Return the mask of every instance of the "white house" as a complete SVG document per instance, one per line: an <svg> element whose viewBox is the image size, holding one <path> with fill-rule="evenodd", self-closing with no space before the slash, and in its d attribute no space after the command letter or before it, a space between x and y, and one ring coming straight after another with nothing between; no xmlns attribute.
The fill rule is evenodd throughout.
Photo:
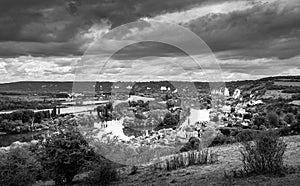
<svg viewBox="0 0 300 186"><path fill-rule="evenodd" d="M163 86L161 86L160 90L162 91L166 91L167 89L167 87Z"/></svg>
<svg viewBox="0 0 300 186"><path fill-rule="evenodd" d="M234 92L233 96L231 96L235 99L241 98L240 97L241 91L238 89L237 88Z"/></svg>
<svg viewBox="0 0 300 186"><path fill-rule="evenodd" d="M228 88L225 87L224 94L224 96L230 96Z"/></svg>

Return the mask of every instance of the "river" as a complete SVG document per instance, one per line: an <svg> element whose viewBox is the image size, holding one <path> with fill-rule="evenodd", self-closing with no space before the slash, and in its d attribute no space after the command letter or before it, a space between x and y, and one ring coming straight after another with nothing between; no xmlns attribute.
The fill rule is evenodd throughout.
<svg viewBox="0 0 300 186"><path fill-rule="evenodd" d="M133 136L128 136L124 134L123 127L124 129L123 123L123 119L119 120L108 121L106 127L103 127L103 124L97 122L94 126L101 129L101 132L98 134L99 140L103 134L107 133L111 133L115 136L119 136L119 139L126 141L130 140ZM203 110L191 108L190 113L190 114L183 123L182 126L192 125L198 121L209 121L209 114L210 110L202 109ZM29 141L33 138L34 134L35 133L27 133L25 134L17 134L1 135L0 138L1 142L0 143L0 147L2 146L6 146L10 144L15 141ZM72 106L64 108L61 108L60 113L63 114L72 113L76 114L83 113L89 113L90 111L94 111L97 105L93 104L95 105ZM117 100L118 103L128 101L126 100ZM35 110L35 112L39 111L48 110L53 110L51 109L44 109L42 110ZM93 115L97 113L93 112ZM108 101L102 101L104 102L102 103L106 102Z"/></svg>

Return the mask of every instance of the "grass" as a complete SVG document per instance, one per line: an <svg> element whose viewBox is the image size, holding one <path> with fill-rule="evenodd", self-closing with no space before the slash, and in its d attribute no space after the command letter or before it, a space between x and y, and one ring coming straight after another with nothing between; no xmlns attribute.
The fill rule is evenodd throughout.
<svg viewBox="0 0 300 186"><path fill-rule="evenodd" d="M88 176L85 181L91 185L107 185L110 183L119 179L119 176L116 168L115 168L109 163L95 163L97 164L92 164L89 166L90 170L90 172L88 175Z"/></svg>

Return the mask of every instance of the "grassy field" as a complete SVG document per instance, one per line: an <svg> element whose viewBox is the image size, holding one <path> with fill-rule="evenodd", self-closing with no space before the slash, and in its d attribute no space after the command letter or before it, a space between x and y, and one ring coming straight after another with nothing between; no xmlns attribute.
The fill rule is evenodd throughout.
<svg viewBox="0 0 300 186"><path fill-rule="evenodd" d="M300 82L290 82L280 81L276 81L275 80L274 85L283 86L295 86L300 87Z"/></svg>
<svg viewBox="0 0 300 186"><path fill-rule="evenodd" d="M123 174L118 182L112 183L111 185L119 186L124 185L124 186L153 185L157 186L164 185L164 186L171 185L185 186L212 185L243 185L247 186L254 185L296 185L300 183L300 135L296 136L291 136L284 138L287 144L287 150L284 156L284 160L287 165L295 167L296 171L292 174L288 174L284 177L269 177L261 175L244 178L234 178L230 181L224 177L224 171L236 170L242 167L242 163L240 160L241 157L239 152L240 144L225 145L211 148L213 150L218 152L218 162L210 165L196 166L192 166L185 168L168 172L166 171L151 171L146 168L138 170L137 174L129 176L127 174Z"/></svg>

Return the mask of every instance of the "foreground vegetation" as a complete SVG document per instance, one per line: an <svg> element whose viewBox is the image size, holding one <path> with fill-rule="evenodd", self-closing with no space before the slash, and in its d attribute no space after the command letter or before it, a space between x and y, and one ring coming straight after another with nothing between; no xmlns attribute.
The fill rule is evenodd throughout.
<svg viewBox="0 0 300 186"><path fill-rule="evenodd" d="M90 183L101 182L102 178L106 178L106 182L116 179L116 176L111 176L111 174L116 174L115 171L109 171L112 169L108 169L111 165L98 155L94 151L76 128L68 126L59 128L59 130L54 132L44 139L40 140L37 144L24 147L11 147L8 152L0 152L1 159L0 160L0 185L17 186L30 185L39 180L54 180L57 185L68 184L72 183L74 176L82 172L91 171L91 173L88 179ZM99 178L99 174L103 176Z"/></svg>
<svg viewBox="0 0 300 186"><path fill-rule="evenodd" d="M240 172L243 168L243 157L240 151L244 149L243 145L239 143L225 145L210 147L211 151L217 152L218 156L218 160L216 163L210 164L196 165L185 167L170 171L160 170L151 171L143 167L139 168L136 172L136 174L128 176L131 171L125 173L121 175L119 181L113 183L110 185L118 186L125 185L124 184L133 186L144 185L174 185L187 186L210 185L247 185L245 186L258 185L262 186L265 185L290 185L297 186L300 180L300 151L299 147L300 135L277 138L287 144L285 152L282 157L284 167L284 174L277 175L269 174L265 174L261 172L257 174L250 173L241 175ZM270 172L275 174L276 172Z"/></svg>
<svg viewBox="0 0 300 186"><path fill-rule="evenodd" d="M164 158L164 160L158 163L152 164L146 168L136 167L131 168L129 172L122 172L122 166L109 161L98 155L87 142L76 128L70 127L62 127L57 131L51 134L44 140L39 141L36 145L12 148L7 153L1 152L0 171L0 185L31 185L35 183L39 180L54 180L56 185L69 184L73 182L76 175L84 175L76 185L98 185L128 183L127 185L132 185L145 184L156 175L160 178L168 178L167 174L171 175L179 173L180 170L185 171L185 175L181 177L173 176L170 182L177 183L181 185L191 185L199 183L199 178L195 175L198 171L202 172L201 177L205 176L210 177L218 173L218 180L223 174L223 170L231 167L231 170L225 176L226 183L234 182L234 179L249 178L249 176L260 175L284 176L289 174L288 169L291 165L285 162L286 157L293 158L300 156L299 152L295 153L289 152L288 157L285 150L294 151L295 146L291 147L291 143L286 139L280 138L274 130L265 131L264 133L255 137L253 141L247 141L228 146L218 146L207 149L186 152ZM295 167L300 165L300 159L292 163ZM152 178L144 181L146 174ZM299 136L295 137L294 143L298 142ZM184 177L191 180L183 182ZM200 164L204 168L199 168ZM204 169L208 171L203 173ZM216 180L209 180L213 182Z"/></svg>

